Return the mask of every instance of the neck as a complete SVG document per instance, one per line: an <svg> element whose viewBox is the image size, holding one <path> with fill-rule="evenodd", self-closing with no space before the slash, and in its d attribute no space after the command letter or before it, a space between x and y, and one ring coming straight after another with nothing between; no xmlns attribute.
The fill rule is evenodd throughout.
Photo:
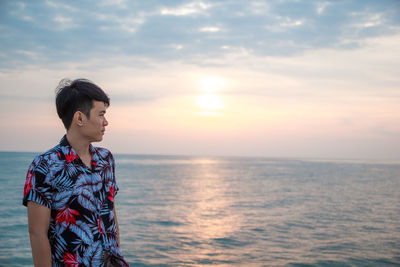
<svg viewBox="0 0 400 267"><path fill-rule="evenodd" d="M89 156L90 158L89 146L91 143L75 133L76 132L71 131L67 131L66 137L69 143L76 152L80 158L85 158Z"/></svg>

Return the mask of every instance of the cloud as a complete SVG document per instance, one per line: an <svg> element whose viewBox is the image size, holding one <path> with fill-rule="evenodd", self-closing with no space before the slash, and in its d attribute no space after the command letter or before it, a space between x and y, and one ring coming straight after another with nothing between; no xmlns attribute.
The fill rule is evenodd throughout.
<svg viewBox="0 0 400 267"><path fill-rule="evenodd" d="M201 14L212 6L211 4L205 3L201 1L194 1L196 2L189 3L173 8L162 8L160 12L162 16L163 15L182 16L194 15L197 14Z"/></svg>
<svg viewBox="0 0 400 267"><path fill-rule="evenodd" d="M329 2L321 2L317 4L317 14L319 15L323 14L325 10L330 4Z"/></svg>
<svg viewBox="0 0 400 267"><path fill-rule="evenodd" d="M53 22L58 26L57 30L64 31L64 30L73 28L78 26L78 24L74 22L72 18L61 15L55 15L52 19Z"/></svg>
<svg viewBox="0 0 400 267"><path fill-rule="evenodd" d="M79 9L75 7L61 2L59 1L48 0L44 0L44 5L54 9L55 10L61 10L72 11L76 11Z"/></svg>
<svg viewBox="0 0 400 267"><path fill-rule="evenodd" d="M199 29L201 30L199 31L204 32L218 32L222 30L218 27L204 27Z"/></svg>
<svg viewBox="0 0 400 267"><path fill-rule="evenodd" d="M378 36L392 35L400 32L400 8L396 1L382 1L378 3L373 1L278 1L274 2L256 1L247 2L233 1L186 1L151 2L121 1L117 3L104 0L98 4L88 1L79 5L48 0L43 2L37 1L4 2L0 22L0 40L2 52L6 55L0 63L0 68L16 68L27 65L37 66L73 62L85 62L94 58L108 60L115 58L129 58L142 57L156 61L178 61L205 66L234 53L240 54L244 51L255 56L277 56L296 55L319 49L332 48L345 50L360 47L365 39ZM38 56L34 58L22 55L19 51L28 51Z"/></svg>

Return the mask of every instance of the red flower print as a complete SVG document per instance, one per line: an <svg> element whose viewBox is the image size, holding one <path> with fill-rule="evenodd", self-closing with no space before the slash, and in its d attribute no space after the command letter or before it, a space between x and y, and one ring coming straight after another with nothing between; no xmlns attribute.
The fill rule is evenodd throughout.
<svg viewBox="0 0 400 267"><path fill-rule="evenodd" d="M79 263L77 259L77 254L75 253L74 255L70 253L65 253L63 256L65 266L68 267L79 267Z"/></svg>
<svg viewBox="0 0 400 267"><path fill-rule="evenodd" d="M58 213L56 217L56 221L59 223L61 223L65 222L66 226L70 225L69 224L69 223L74 224L76 224L76 220L74 215L80 215L78 211L68 208L66 208L62 210L58 210L57 209Z"/></svg>
<svg viewBox="0 0 400 267"><path fill-rule="evenodd" d="M59 152L57 152L58 158L61 159L61 156Z"/></svg>
<svg viewBox="0 0 400 267"><path fill-rule="evenodd" d="M114 187L109 186L109 189L111 196L108 196L108 199L113 202L114 202Z"/></svg>
<svg viewBox="0 0 400 267"><path fill-rule="evenodd" d="M97 162L92 159L92 163L95 168L97 168Z"/></svg>
<svg viewBox="0 0 400 267"><path fill-rule="evenodd" d="M102 228L101 221L100 217L98 220L98 229L100 234L103 234L104 232Z"/></svg>
<svg viewBox="0 0 400 267"><path fill-rule="evenodd" d="M70 163L74 160L78 158L79 156L74 154L73 151L70 151L70 155L66 154L65 156L68 163Z"/></svg>
<svg viewBox="0 0 400 267"><path fill-rule="evenodd" d="M24 197L26 198L29 192L33 187L32 180L33 175L31 171L31 168L29 168L27 175L25 184L24 189Z"/></svg>

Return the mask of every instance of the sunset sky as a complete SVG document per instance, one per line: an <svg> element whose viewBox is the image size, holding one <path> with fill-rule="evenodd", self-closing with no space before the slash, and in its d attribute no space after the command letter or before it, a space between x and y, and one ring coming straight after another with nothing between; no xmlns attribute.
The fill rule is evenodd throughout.
<svg viewBox="0 0 400 267"><path fill-rule="evenodd" d="M106 111L109 122L103 142L95 145L105 146L115 153L147 154L222 155L244 156L373 159L400 159L400 0L364 1L126 1L122 0L72 1L0 1L0 151L29 151L42 152L57 144L65 131L56 114L54 101L55 89L62 78L88 78L104 89L111 98L111 107Z"/></svg>

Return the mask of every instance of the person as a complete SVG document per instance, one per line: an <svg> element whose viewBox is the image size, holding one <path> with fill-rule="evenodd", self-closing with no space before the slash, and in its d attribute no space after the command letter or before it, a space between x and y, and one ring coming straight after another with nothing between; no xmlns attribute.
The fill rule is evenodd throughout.
<svg viewBox="0 0 400 267"><path fill-rule="evenodd" d="M101 88L90 81L85 79L70 80L65 79L60 82L56 92L56 106L58 115L65 127L66 131L59 144L46 152L35 157L28 170L23 195L23 205L27 206L28 225L34 265L42 267L51 266L129 266L121 254L120 248L119 230L114 200L118 188L115 178L115 162L112 154L108 149L92 146L91 142L98 142L102 140L108 122L105 117L106 111L110 103L110 99Z"/></svg>

